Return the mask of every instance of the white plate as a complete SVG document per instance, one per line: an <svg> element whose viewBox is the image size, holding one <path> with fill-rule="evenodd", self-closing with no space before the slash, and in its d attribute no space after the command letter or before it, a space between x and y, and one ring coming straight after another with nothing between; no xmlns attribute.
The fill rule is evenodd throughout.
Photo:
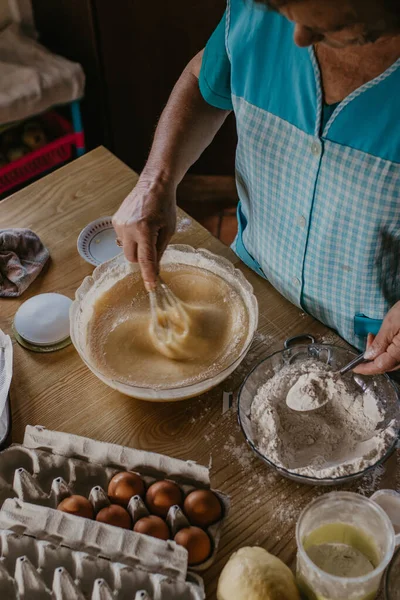
<svg viewBox="0 0 400 600"><path fill-rule="evenodd" d="M116 234L112 224L112 217L104 217L96 220L86 226L81 232L77 241L77 248L79 253L84 260L92 265L97 266L107 261L121 253L121 248L116 245Z"/></svg>
<svg viewBox="0 0 400 600"><path fill-rule="evenodd" d="M69 337L69 310L72 303L71 299L61 294L55 293L44 293L30 298L19 307L14 319L14 326L18 334L25 340L32 344L39 346L45 346L60 343Z"/></svg>

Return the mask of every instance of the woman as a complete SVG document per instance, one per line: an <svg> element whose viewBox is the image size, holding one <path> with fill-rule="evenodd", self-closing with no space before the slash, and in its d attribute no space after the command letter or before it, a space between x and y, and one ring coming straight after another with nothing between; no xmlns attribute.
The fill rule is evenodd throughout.
<svg viewBox="0 0 400 600"><path fill-rule="evenodd" d="M292 0L272 2L273 12L244 0L230 0L222 20L203 51L189 63L175 87L160 120L150 155L139 181L114 217L114 225L128 260L139 262L147 288L154 286L159 261L176 227L176 189L186 172L212 140L231 110L235 111L238 133L236 176L240 201L238 209L239 233L232 247L244 262L276 287L286 298L340 333L347 341L363 349L365 332L373 331L374 323L384 320L375 339L369 336L368 364L358 367L359 372L373 374L400 367L400 125L398 101L400 89L400 10L392 0Z"/></svg>

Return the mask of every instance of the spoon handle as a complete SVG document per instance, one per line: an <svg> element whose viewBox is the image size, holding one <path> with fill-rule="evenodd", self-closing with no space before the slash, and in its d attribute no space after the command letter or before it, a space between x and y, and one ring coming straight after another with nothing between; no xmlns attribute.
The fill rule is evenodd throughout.
<svg viewBox="0 0 400 600"><path fill-rule="evenodd" d="M346 365L339 371L340 375L343 375L354 368L360 364L364 362L366 362L366 360L364 357L364 353L362 353L351 361L351 362Z"/></svg>

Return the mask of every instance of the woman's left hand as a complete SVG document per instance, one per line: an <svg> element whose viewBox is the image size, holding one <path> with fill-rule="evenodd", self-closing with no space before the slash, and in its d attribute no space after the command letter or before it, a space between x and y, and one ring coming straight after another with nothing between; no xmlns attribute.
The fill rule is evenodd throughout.
<svg viewBox="0 0 400 600"><path fill-rule="evenodd" d="M353 370L354 372L367 375L374 375L396 370L400 368L400 302L397 302L387 314L378 333L375 338L371 333L368 337L367 348L364 357L372 362L362 364Z"/></svg>

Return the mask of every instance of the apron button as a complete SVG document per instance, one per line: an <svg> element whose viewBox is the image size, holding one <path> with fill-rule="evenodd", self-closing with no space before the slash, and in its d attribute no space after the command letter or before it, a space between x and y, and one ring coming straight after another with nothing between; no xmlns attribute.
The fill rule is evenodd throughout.
<svg viewBox="0 0 400 600"><path fill-rule="evenodd" d="M304 228L306 225L306 220L304 216L300 216L298 219L298 223L301 228Z"/></svg>
<svg viewBox="0 0 400 600"><path fill-rule="evenodd" d="M319 156L321 152L321 145L318 141L314 141L311 145L311 151L314 156Z"/></svg>

